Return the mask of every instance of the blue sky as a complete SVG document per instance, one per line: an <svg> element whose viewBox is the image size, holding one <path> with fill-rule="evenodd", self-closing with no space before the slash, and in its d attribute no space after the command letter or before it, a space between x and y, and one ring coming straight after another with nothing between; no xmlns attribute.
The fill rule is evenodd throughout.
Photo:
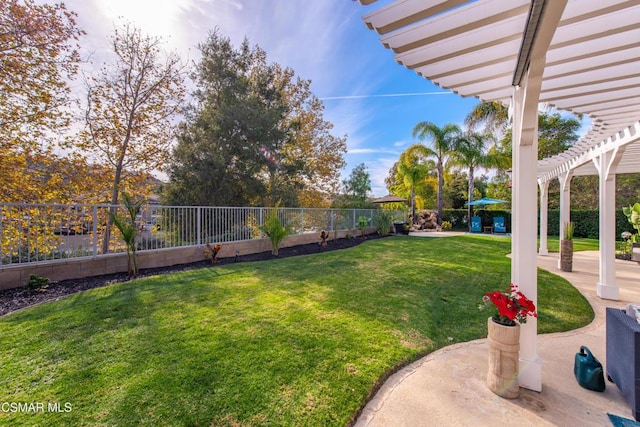
<svg viewBox="0 0 640 427"><path fill-rule="evenodd" d="M369 8L349 0L65 0L66 7L78 13L78 23L87 33L81 45L90 51L97 63L108 46L108 36L119 17L124 17L151 35L163 36L167 41L167 48L177 50L184 59L198 60L197 44L204 41L208 32L217 27L237 45L247 36L251 44L259 44L267 53L269 61L293 68L299 77L311 80L314 94L325 101L325 118L333 123L335 136L347 135L348 152L346 156L347 166L341 173L346 178L354 166L365 162L371 177L374 196L381 196L387 193L384 182L390 168L405 148L414 141L411 134L416 123L426 120L442 125L448 123L461 124L465 116L478 101L474 99L463 98L437 87L394 61L392 52L382 46L376 33L368 29L362 21L362 15L390 1L379 1ZM382 95L406 94L400 97Z"/></svg>

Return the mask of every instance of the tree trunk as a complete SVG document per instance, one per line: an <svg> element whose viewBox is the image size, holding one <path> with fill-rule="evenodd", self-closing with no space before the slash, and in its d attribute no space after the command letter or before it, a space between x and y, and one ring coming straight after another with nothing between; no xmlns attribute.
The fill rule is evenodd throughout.
<svg viewBox="0 0 640 427"><path fill-rule="evenodd" d="M468 179L469 183L468 184L468 219L468 223L471 224L471 219L473 216L473 207L470 203L473 201L474 187L474 170L473 165L469 167Z"/></svg>
<svg viewBox="0 0 640 427"><path fill-rule="evenodd" d="M442 162L438 162L437 168L438 170L438 203L437 222L438 226L441 226L442 222L443 197L443 170L444 168Z"/></svg>
<svg viewBox="0 0 640 427"><path fill-rule="evenodd" d="M119 185L121 178L122 172L122 168L121 163L116 169L114 180L112 188L111 205L108 210L114 215L116 214L116 206L118 202L118 195ZM113 223L111 216L108 216L103 236L102 249L102 253L105 254L109 252L109 248L110 236L111 230Z"/></svg>
<svg viewBox="0 0 640 427"><path fill-rule="evenodd" d="M411 195L411 223L414 223L415 221L416 212L415 201L415 188L412 184Z"/></svg>

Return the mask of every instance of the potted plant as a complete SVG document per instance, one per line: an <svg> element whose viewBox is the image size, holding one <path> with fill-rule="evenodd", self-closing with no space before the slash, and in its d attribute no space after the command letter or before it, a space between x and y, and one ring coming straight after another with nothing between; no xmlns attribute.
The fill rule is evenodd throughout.
<svg viewBox="0 0 640 427"><path fill-rule="evenodd" d="M404 223L402 227L403 227L402 233L405 235L408 235L410 233L411 229L411 225L408 223Z"/></svg>
<svg viewBox="0 0 640 427"><path fill-rule="evenodd" d="M537 317L535 304L530 300L512 283L509 290L505 292L489 292L484 295L483 302L487 305L491 303L497 311L488 320L489 366L487 377L487 386L494 393L505 398L517 398L519 394L519 387L517 380L519 365L519 348L520 324L526 323L528 316Z"/></svg>
<svg viewBox="0 0 640 427"><path fill-rule="evenodd" d="M565 224L563 238L560 243L560 267L562 271L568 272L572 271L573 243L574 227L574 222L569 222Z"/></svg>

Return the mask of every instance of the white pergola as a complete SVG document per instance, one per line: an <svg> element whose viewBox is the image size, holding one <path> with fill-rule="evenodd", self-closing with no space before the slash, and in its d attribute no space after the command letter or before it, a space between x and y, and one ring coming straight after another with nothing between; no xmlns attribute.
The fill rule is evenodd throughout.
<svg viewBox="0 0 640 427"><path fill-rule="evenodd" d="M573 176L598 175L600 179L600 273L596 291L601 298L617 299L619 294L615 279L615 174L640 171L640 0L397 0L363 16L366 25L380 34L383 45L394 52L396 61L436 84L463 96L473 96L485 101L497 101L509 106L513 126L512 281L537 304L537 211L537 185L540 189L541 240L540 253L547 254L547 188L550 180L559 179L561 186L561 233L569 219L570 181ZM592 120L592 128L575 146L560 155L537 161L537 113L539 103L546 103L558 109L588 115ZM538 391L542 389L542 364L537 354L537 322L533 318L521 328L519 382L521 386ZM364 6L377 0L359 0Z"/></svg>

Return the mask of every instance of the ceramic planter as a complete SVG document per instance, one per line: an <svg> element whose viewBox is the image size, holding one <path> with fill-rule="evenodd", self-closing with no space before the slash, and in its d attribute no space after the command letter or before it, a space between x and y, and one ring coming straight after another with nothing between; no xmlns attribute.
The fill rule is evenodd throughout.
<svg viewBox="0 0 640 427"><path fill-rule="evenodd" d="M497 323L490 317L488 320L488 337L489 351L488 364L487 385L490 390L499 396L510 399L519 397L519 386L517 380L519 365L519 351L520 325L510 326L501 325Z"/></svg>

